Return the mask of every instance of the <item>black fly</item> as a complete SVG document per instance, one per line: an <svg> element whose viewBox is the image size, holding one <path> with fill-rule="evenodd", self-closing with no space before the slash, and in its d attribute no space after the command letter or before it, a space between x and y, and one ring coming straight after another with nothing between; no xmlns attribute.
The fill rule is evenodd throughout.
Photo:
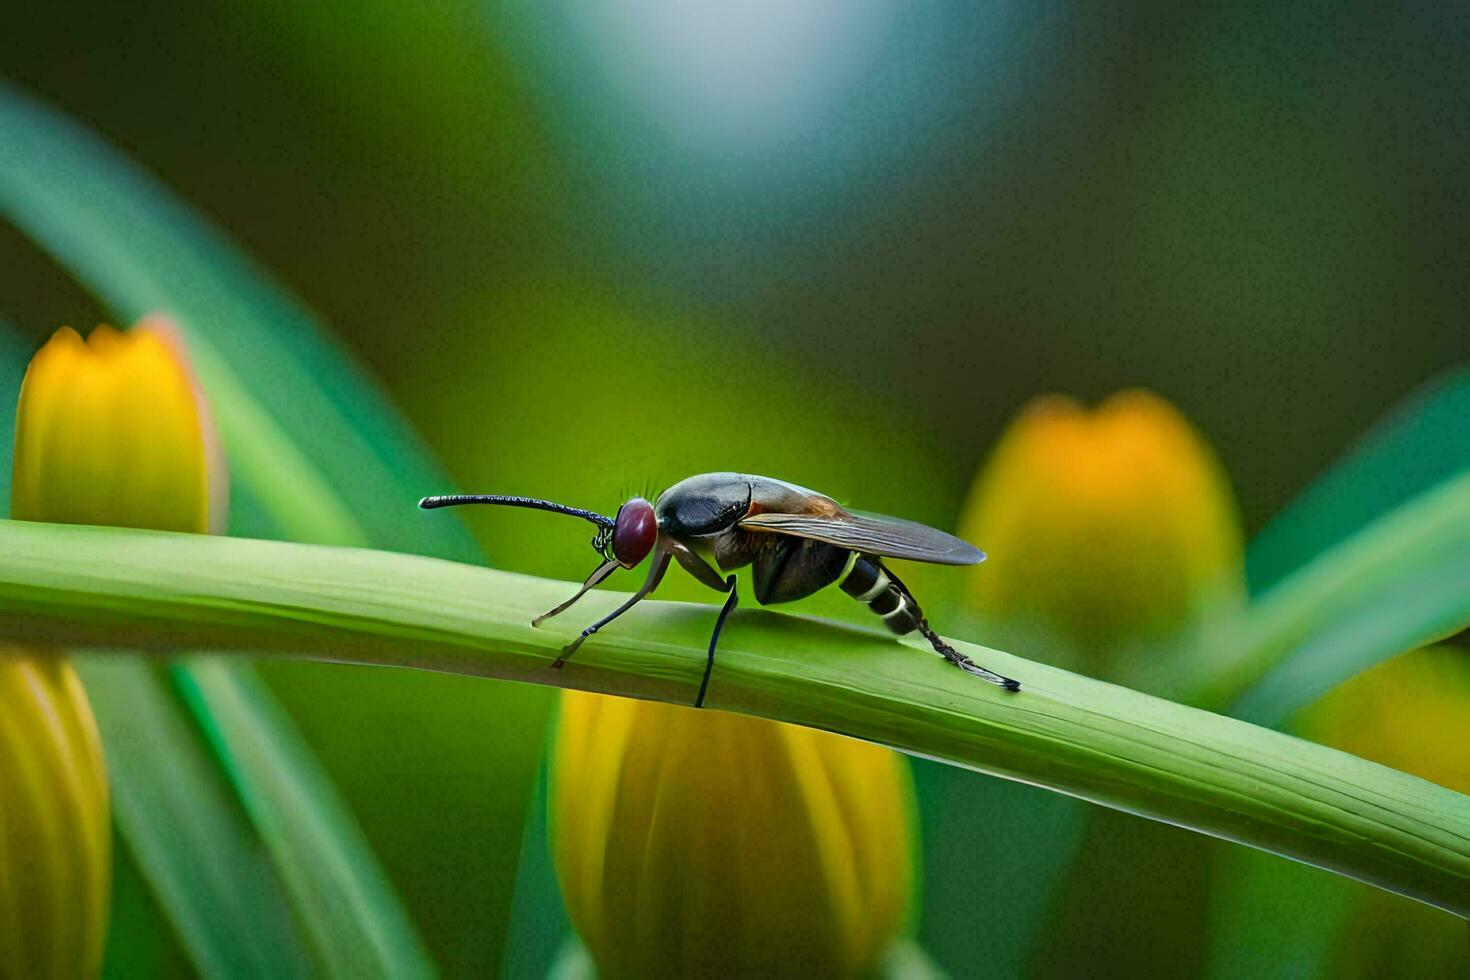
<svg viewBox="0 0 1470 980"><path fill-rule="evenodd" d="M983 561L986 556L965 541L924 525L892 517L848 511L822 494L775 479L731 472L693 476L664 491L654 503L637 496L623 504L615 518L534 498L497 495L454 495L423 498L419 506L429 509L462 504L494 504L539 509L584 518L599 528L592 542L604 559L573 597L533 620L533 627L562 612L620 568L631 569L653 554L648 574L639 590L618 608L582 631L552 665L560 668L585 640L657 588L672 559L706 586L728 595L716 621L696 706L703 705L720 630L737 601L733 571L750 564L756 599L763 605L801 599L833 584L867 606L897 635L919 631L941 655L961 669L1009 691L1019 691L1019 683L974 663L933 632L911 591L883 563L883 557L965 566Z"/></svg>

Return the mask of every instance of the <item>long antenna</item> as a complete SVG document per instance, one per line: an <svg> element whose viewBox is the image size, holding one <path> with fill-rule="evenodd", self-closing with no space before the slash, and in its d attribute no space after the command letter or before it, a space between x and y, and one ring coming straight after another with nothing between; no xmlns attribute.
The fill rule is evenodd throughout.
<svg viewBox="0 0 1470 980"><path fill-rule="evenodd" d="M591 511L572 507L540 499L518 496L479 494L456 494L424 497L418 502L422 509L434 509L451 506L474 504L503 505L548 511L582 518L603 529L612 529L616 523L614 519Z"/></svg>

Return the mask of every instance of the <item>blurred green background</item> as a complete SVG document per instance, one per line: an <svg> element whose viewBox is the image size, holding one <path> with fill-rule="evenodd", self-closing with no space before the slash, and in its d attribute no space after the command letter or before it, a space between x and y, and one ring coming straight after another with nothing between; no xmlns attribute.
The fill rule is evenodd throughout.
<svg viewBox="0 0 1470 980"><path fill-rule="evenodd" d="M1228 4L1214 9L1008 3L910 7L869 0L721 5L649 0L628 4L268 3L25 5L0 30L0 75L87 123L191 201L321 316L414 421L462 488L536 494L602 509L695 472L737 468L793 479L864 507L951 527L977 466L1009 416L1031 395L1062 390L1092 401L1120 387L1146 385L1175 402L1211 439L1230 473L1251 534L1401 396L1470 353L1470 113L1464 13L1451 6ZM440 963L454 976L507 955L505 918L535 752L497 760L501 739L540 747L551 697L538 689L501 697L490 682L294 664L270 675L353 805ZM1034 790L966 776L971 796L919 765L928 837L923 940L952 971L1020 969L1042 939L1005 940L1006 925L1040 916L1079 836L1078 806ZM10 227L0 224L0 313L38 340L63 322L86 328L103 317L93 301ZM579 579L593 564L582 530L514 511L466 516L494 565ZM910 583L941 612L960 584L943 570L915 569ZM999 861L977 859L964 830L998 843ZM807 610L852 617L847 599L822 595ZM540 961L522 910L520 970ZM706 602L696 585L671 575L668 596ZM965 932L983 914L1001 927L983 942ZM541 933L560 935L554 913L534 911ZM1327 876L1302 871L1306 896ZM330 706L359 704L348 724ZM1025 825L990 819L1020 809Z"/></svg>

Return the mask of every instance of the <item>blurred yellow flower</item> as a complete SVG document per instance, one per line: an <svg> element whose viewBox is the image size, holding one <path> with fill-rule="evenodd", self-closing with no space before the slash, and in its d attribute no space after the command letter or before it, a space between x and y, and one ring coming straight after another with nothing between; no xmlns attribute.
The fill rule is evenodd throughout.
<svg viewBox="0 0 1470 980"><path fill-rule="evenodd" d="M100 326L85 343L73 329L61 328L31 361L22 385L17 414L11 515L18 519L191 531L209 530L211 513L222 515L225 484L215 451L212 425L174 331L165 321L153 318L126 334ZM57 656L19 649L0 650L0 978L71 978L98 974L108 918L110 879L110 816L103 755L90 705L74 670Z"/></svg>
<svg viewBox="0 0 1470 980"><path fill-rule="evenodd" d="M1470 650L1440 645L1400 655L1350 679L1301 712L1294 727L1299 735L1413 774L1462 793L1470 793L1470 743L1464 735L1470 722ZM1466 962L1465 921L1451 915L1386 892L1359 888L1332 967L1334 977L1461 976Z"/></svg>
<svg viewBox="0 0 1470 980"><path fill-rule="evenodd" d="M1342 750L1424 778L1459 792L1470 794L1470 740L1463 736L1470 731L1470 651L1450 646L1433 646L1402 654L1348 680L1302 711L1295 727L1300 734Z"/></svg>
<svg viewBox="0 0 1470 980"><path fill-rule="evenodd" d="M604 979L663 976L855 977L871 973L904 924L911 886L911 788L905 761L886 749L826 733L715 711L571 692L564 695L554 759L551 813L555 861L570 916Z"/></svg>
<svg viewBox="0 0 1470 980"><path fill-rule="evenodd" d="M0 978L74 978L98 974L106 928L110 874L110 831L108 797L101 748L91 710L74 671L64 661L0 650Z"/></svg>
<svg viewBox="0 0 1470 980"><path fill-rule="evenodd" d="M174 331L162 318L150 318L125 334L101 325L84 341L72 328L62 327L34 357L23 381L16 426L12 513L18 519L202 532L210 529L210 514L223 518L225 489L208 412Z"/></svg>
<svg viewBox="0 0 1470 980"><path fill-rule="evenodd" d="M1204 439L1173 406L1149 392L1134 390L1115 394L1093 411L1062 395L1039 398L1025 407L994 449L967 501L959 533L986 549L991 559L970 578L970 598L979 614L1002 627L1058 633L1091 657L1166 636L1197 623L1204 613L1221 602L1238 602L1243 594L1241 529L1227 477Z"/></svg>

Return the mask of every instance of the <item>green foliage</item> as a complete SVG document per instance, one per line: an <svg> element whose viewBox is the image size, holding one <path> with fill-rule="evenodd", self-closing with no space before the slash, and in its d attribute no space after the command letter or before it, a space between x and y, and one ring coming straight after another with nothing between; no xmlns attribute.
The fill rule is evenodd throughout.
<svg viewBox="0 0 1470 980"><path fill-rule="evenodd" d="M145 879L167 914L196 969L205 977L308 977L312 972L306 944L293 923L284 891L252 825L235 800L229 784L186 713L172 695L164 667L120 654L83 656L76 659L103 736L116 823Z"/></svg>
<svg viewBox="0 0 1470 980"><path fill-rule="evenodd" d="M1059 890L1076 858L1093 808L1080 801L1018 782L978 778L948 766L916 764L915 783L925 823L921 832L926 870L920 936L926 949L958 975L971 975L975 970L999 977L1022 976L1038 951L1062 937L1053 924Z"/></svg>
<svg viewBox="0 0 1470 980"><path fill-rule="evenodd" d="M61 262L124 323L145 312L165 311L178 322L219 423L231 471L235 530L263 536L413 549L462 559L475 555L473 542L456 521L418 522L402 518L419 494L448 483L386 401L338 352L310 317L166 190L67 119L0 87L0 210ZM390 838L397 868L430 869L475 930L452 915L431 917L462 962L493 961L501 944L522 816L539 745L506 739L507 749L487 758L454 726L469 715L534 729L544 717L546 700L541 692L482 686L447 710L436 679L424 676L356 685L355 696L336 700L330 726L310 717L323 692L340 693L346 679L328 667L301 667L269 671L283 699L304 716L306 733L329 760L355 759L365 741L343 741L356 731L384 729L375 719L398 715L422 736L410 742L392 737L400 772L388 783L350 784L353 800L371 799L390 817L422 803L422 786L446 784L437 774L455 771L485 823L475 833L449 837L427 858L408 820ZM363 966L347 955L381 954L380 974L418 958L413 974L430 970L383 872L300 736L246 664L228 667L249 703L196 696L191 703L261 828L315 949L329 966ZM188 872L203 856L132 840L189 817L169 809L167 795L137 794L138 821L123 826L149 879L181 929L203 908L235 909L187 944L202 970L235 954L202 948L208 938L229 946L277 945L283 957L303 945L209 892L210 880ZM141 767L166 765L170 752L130 751L123 743L154 737L121 719L141 717L145 698L161 716L160 730L178 754L198 756L197 737L161 675L139 664L131 683L117 686L141 699L104 724L106 741ZM273 782L260 746L273 746L298 768ZM234 838L239 863L261 862L248 829ZM197 694L203 689L191 663L174 668L182 687ZM322 894L353 896L345 905L317 902ZM250 878L269 882L274 874L266 864ZM211 715L223 703L234 709L227 720ZM212 791L201 783L196 794L205 807ZM302 819L272 822L268 817L291 813ZM190 789L172 799L187 808ZM476 868L480 881L466 880L465 868ZM242 818L218 813L220 826Z"/></svg>
<svg viewBox="0 0 1470 980"><path fill-rule="evenodd" d="M1383 418L1349 452L1286 507L1252 540L1247 555L1248 577L1254 592L1264 591L1407 500L1470 467L1470 368L1460 367L1424 386Z"/></svg>
<svg viewBox="0 0 1470 980"><path fill-rule="evenodd" d="M1261 724L1277 725L1342 681L1401 652L1423 646L1462 630L1470 621L1470 535L1470 469L1412 499L1314 560L1253 604L1234 633L1223 633L1254 653L1250 660L1230 660L1234 685L1254 676L1262 678L1238 700L1230 713Z"/></svg>
<svg viewBox="0 0 1470 980"><path fill-rule="evenodd" d="M214 747L234 781L247 811L272 853L286 889L291 893L324 971L330 976L422 978L435 975L427 954L374 861L369 846L305 744L257 674L244 663L201 658L192 662L179 680Z"/></svg>
<svg viewBox="0 0 1470 980"><path fill-rule="evenodd" d="M1182 692L1190 703L1222 709L1248 690L1235 712L1248 712L1251 719L1274 725L1343 680L1393 655L1453 634L1470 623L1470 592L1462 586L1470 577L1470 476L1470 471L1449 479L1403 503L1292 574L1167 669L1171 674L1168 689Z"/></svg>
<svg viewBox="0 0 1470 980"><path fill-rule="evenodd" d="M137 977L166 978L190 976L189 960L166 916L137 866L132 853L118 834L114 823L111 910L102 974L104 980L130 980Z"/></svg>
<svg viewBox="0 0 1470 980"><path fill-rule="evenodd" d="M897 643L877 633L768 612L744 612L730 622L708 703L714 707L836 731L970 768L1025 781L1335 870L1461 914L1470 913L1470 804L1466 797L1411 776L1275 732L964 643L960 649L1024 685L1014 696L953 670L912 641ZM567 584L413 556L373 551L113 529L9 522L0 526L0 629L11 635L66 645L84 644L104 633L141 648L199 647L301 655L508 678L688 704L697 688L707 642L708 609L649 601L588 642L575 665L556 673L547 668L570 636L568 627L532 629L530 618L565 594ZM589 614L608 611L622 597L600 592L585 599Z"/></svg>

